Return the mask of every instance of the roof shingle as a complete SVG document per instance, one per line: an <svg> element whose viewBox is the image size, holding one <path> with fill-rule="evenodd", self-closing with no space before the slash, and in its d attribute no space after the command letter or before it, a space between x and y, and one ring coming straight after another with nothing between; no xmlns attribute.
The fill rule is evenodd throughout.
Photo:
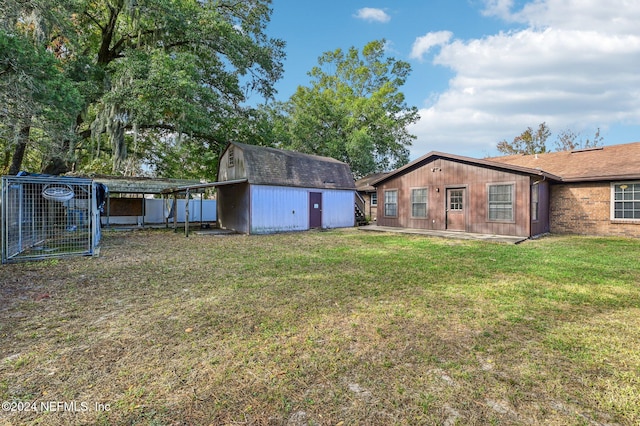
<svg viewBox="0 0 640 426"><path fill-rule="evenodd" d="M252 184L318 188L337 189L355 189L355 183L349 165L336 159L267 147L237 143L232 143L243 151L248 182Z"/></svg>
<svg viewBox="0 0 640 426"><path fill-rule="evenodd" d="M616 145L571 151L565 151L528 155L516 155L488 158L489 161L536 169L561 177L564 182L633 179L640 179L640 142Z"/></svg>

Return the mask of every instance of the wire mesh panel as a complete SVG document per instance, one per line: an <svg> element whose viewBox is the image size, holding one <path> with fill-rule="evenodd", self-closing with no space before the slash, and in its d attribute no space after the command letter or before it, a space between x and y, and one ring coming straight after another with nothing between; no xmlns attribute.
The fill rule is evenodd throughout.
<svg viewBox="0 0 640 426"><path fill-rule="evenodd" d="M100 239L99 214L97 209L95 185L90 179L32 176L7 176L2 178L2 263L23 260L30 260L71 255L93 255Z"/></svg>

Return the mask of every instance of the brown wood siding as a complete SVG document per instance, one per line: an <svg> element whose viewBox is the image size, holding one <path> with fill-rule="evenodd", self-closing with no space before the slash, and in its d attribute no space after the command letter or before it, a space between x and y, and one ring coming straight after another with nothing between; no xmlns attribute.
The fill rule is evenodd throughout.
<svg viewBox="0 0 640 426"><path fill-rule="evenodd" d="M249 233L250 227L250 221L249 217L250 211L250 185L245 183L219 186L217 190L218 222L221 228L234 230L243 233Z"/></svg>
<svg viewBox="0 0 640 426"><path fill-rule="evenodd" d="M144 216L144 198L110 198L108 203L109 207L108 216Z"/></svg>
<svg viewBox="0 0 640 426"><path fill-rule="evenodd" d="M377 225L440 230L446 230L446 208L445 201L447 188L465 188L466 232L530 237L530 190L531 178L527 175L523 175L440 158L436 158L420 167L392 178L378 185L378 206ZM514 184L515 189L514 212L514 220L509 222L488 221L488 199L487 184ZM411 218L411 188L428 188L427 219ZM398 216L393 218L384 216L384 191L389 189L398 189Z"/></svg>
<svg viewBox="0 0 640 426"><path fill-rule="evenodd" d="M371 205L371 192L358 192L363 199L365 203L365 207L364 213L368 220L372 221L376 221L377 215L377 206ZM379 199L378 202L379 204Z"/></svg>

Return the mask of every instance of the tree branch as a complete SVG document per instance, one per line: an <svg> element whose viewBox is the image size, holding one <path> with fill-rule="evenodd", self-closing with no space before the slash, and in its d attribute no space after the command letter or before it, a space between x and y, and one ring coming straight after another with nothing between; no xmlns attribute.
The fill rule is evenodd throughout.
<svg viewBox="0 0 640 426"><path fill-rule="evenodd" d="M100 30L104 32L105 29L97 19L90 14L85 10L83 13L85 15L100 28Z"/></svg>

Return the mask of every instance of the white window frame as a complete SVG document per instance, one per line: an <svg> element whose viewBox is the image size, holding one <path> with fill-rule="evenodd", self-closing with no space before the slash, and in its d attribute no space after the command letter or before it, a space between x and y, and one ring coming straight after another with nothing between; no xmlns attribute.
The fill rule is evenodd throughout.
<svg viewBox="0 0 640 426"><path fill-rule="evenodd" d="M372 192L370 195L370 203L372 207L375 206L377 206L377 192Z"/></svg>
<svg viewBox="0 0 640 426"><path fill-rule="evenodd" d="M631 222L640 223L640 208L636 209L635 206L640 204L640 181L630 181L626 182L611 182L611 199L610 216L613 221ZM616 211L617 213L616 204L618 203L631 203L632 205L631 211L633 215L639 217L628 218L620 217L616 217ZM633 189L630 193L631 199L624 199L616 200L617 193L616 188L619 188L625 185L628 187L621 189L624 191L633 185ZM622 212L625 211L623 206Z"/></svg>

